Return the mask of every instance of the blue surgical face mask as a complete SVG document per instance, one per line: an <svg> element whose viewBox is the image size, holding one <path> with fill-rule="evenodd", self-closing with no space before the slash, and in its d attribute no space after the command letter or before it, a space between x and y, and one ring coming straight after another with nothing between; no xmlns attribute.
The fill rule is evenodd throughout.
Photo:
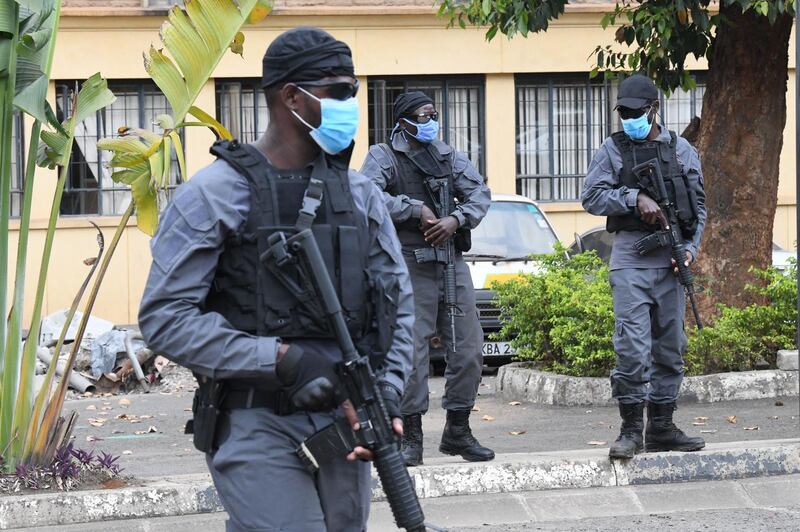
<svg viewBox="0 0 800 532"><path fill-rule="evenodd" d="M310 135L323 151L329 154L334 155L341 152L350 146L357 130L359 119L359 107L357 99L353 97L343 100L328 98L320 99L302 88L298 87L304 93L320 102L321 116L321 123L316 129L300 116L296 111L292 110L294 116L310 129Z"/></svg>
<svg viewBox="0 0 800 532"><path fill-rule="evenodd" d="M401 118L407 123L416 127L417 131L416 135L411 134L407 129L403 133L410 135L420 142L425 143L430 143L438 137L439 131L439 125L438 121L431 119L425 123L416 123L405 118Z"/></svg>
<svg viewBox="0 0 800 532"><path fill-rule="evenodd" d="M626 119L621 119L624 132L633 140L644 140L648 135L652 127L652 123L649 119L650 112L647 112L636 118Z"/></svg>

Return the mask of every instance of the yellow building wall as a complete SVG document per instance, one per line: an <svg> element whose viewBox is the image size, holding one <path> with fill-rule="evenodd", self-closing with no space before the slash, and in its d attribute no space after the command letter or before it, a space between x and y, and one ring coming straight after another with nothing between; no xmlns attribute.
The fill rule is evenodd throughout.
<svg viewBox="0 0 800 532"><path fill-rule="evenodd" d="M514 73L539 72L587 72L592 66L587 58L597 43L611 42L614 33L599 28L600 14L585 8L569 12L553 23L547 33L509 41L500 36L487 44L482 30L445 29L445 22L418 9L376 12L373 8L277 12L258 25L246 27L244 59L229 53L220 64L214 76L221 78L260 77L262 51L281 31L301 25L321 26L351 45L362 89L359 93L362 125L357 134L353 166L359 168L367 149L367 84L369 76L445 74L485 74L485 158L487 180L495 192L512 193L516 192L515 115ZM85 79L99 70L106 79L145 79L141 53L152 44L159 46L158 30L164 18L156 16L68 16L62 18L52 77L56 80ZM82 261L96 252L95 233L86 219L100 224L108 244L120 219L114 216L61 217L58 226L45 297L45 314L68 306L88 269ZM136 323L138 305L150 266L149 239L130 222L112 262L93 313L122 325ZM774 241L790 249L795 241L794 71L790 71L787 115ZM28 274L26 286L27 301L32 302L50 204L56 181L56 172L39 169L36 176ZM585 214L577 202L541 203L561 239L569 244L575 234L602 224L604 220ZM213 140L211 133L196 127L186 130L186 158L190 175L213 160L207 149ZM205 85L196 104L211 114L216 113L214 80ZM10 258L13 264L19 223L12 221ZM29 302L25 312L28 320L31 312Z"/></svg>

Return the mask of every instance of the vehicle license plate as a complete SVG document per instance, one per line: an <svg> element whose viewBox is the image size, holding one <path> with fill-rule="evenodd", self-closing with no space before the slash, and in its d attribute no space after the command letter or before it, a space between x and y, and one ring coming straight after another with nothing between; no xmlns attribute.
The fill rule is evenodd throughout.
<svg viewBox="0 0 800 532"><path fill-rule="evenodd" d="M506 342L484 342L482 351L484 356L510 356L515 354L514 350L510 343Z"/></svg>

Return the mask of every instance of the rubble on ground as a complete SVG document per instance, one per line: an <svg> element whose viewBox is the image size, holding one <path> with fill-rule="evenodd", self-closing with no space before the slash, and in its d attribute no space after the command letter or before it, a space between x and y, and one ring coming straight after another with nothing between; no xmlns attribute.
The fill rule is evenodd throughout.
<svg viewBox="0 0 800 532"><path fill-rule="evenodd" d="M190 371L172 363L148 349L137 327L120 327L106 320L91 315L87 322L87 329L77 350L70 376L70 386L69 397L74 398L98 394L143 393L154 391L169 393L195 390L196 383ZM43 319L37 352L36 379L37 387L42 384L69 311L65 309L54 313ZM83 316L77 311L69 326L57 363L56 372L59 377L63 375L67 361L73 348L78 326Z"/></svg>

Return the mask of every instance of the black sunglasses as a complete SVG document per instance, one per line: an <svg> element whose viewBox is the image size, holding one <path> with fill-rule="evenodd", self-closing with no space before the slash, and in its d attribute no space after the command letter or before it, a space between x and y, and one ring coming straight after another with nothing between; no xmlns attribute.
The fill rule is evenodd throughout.
<svg viewBox="0 0 800 532"><path fill-rule="evenodd" d="M630 119L639 118L650 110L651 106L647 106L639 109L633 109L625 107L618 107L617 110L621 119Z"/></svg>
<svg viewBox="0 0 800 532"><path fill-rule="evenodd" d="M360 84L357 79L353 83L349 82L334 82L323 80L318 81L307 81L295 83L301 87L323 87L327 89L328 97L339 100L346 100L357 95Z"/></svg>
<svg viewBox="0 0 800 532"><path fill-rule="evenodd" d="M438 121L439 117L439 113L435 111L431 113L424 113L416 115L408 115L413 121L419 124L423 124L427 123L431 120Z"/></svg>

